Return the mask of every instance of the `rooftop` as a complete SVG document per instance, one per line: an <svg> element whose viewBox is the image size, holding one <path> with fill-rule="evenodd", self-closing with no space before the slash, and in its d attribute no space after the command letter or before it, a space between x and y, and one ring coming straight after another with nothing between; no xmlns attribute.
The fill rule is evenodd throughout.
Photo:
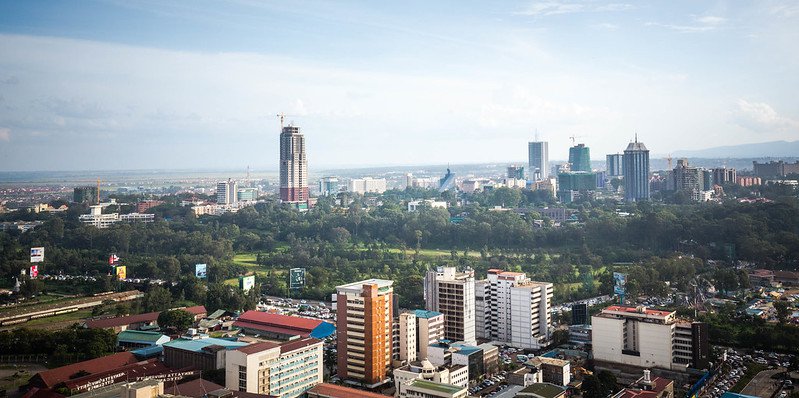
<svg viewBox="0 0 799 398"><path fill-rule="evenodd" d="M546 398L555 398L560 396L566 393L564 389L554 384L550 383L535 383L521 390L519 394L532 394L537 397Z"/></svg>
<svg viewBox="0 0 799 398"><path fill-rule="evenodd" d="M218 346L229 350L248 345L247 343L236 341L217 338L210 338L206 338L193 340L185 339L179 339L173 340L164 344L164 347L168 347L188 351L199 352L203 350L204 348L212 346Z"/></svg>
<svg viewBox="0 0 799 398"><path fill-rule="evenodd" d="M418 309L414 311L416 317L419 318L423 318L427 319L442 315L444 315L442 313L434 311L424 310L420 309Z"/></svg>
<svg viewBox="0 0 799 398"><path fill-rule="evenodd" d="M655 316L661 316L665 317L675 313L672 311L655 310L644 307L634 307L628 306L612 305L602 310L603 313L608 312L619 312L633 314L643 314Z"/></svg>
<svg viewBox="0 0 799 398"><path fill-rule="evenodd" d="M111 328L125 326L136 323L155 322L157 319L160 312L153 312L149 313L102 319L92 320L86 322L86 327L91 328ZM196 315L204 314L207 312L204 306L193 306L195 307L180 308L183 310Z"/></svg>
<svg viewBox="0 0 799 398"><path fill-rule="evenodd" d="M466 388L458 386L448 384L440 383L419 379L414 379L411 384L414 387L419 388L451 394L458 393Z"/></svg>
<svg viewBox="0 0 799 398"><path fill-rule="evenodd" d="M327 383L323 383L315 386L306 392L311 396L316 396L328 398L386 398L385 395L380 394L332 384Z"/></svg>
<svg viewBox="0 0 799 398"><path fill-rule="evenodd" d="M373 278L365 280L342 285L336 287L336 290L343 290L356 289L360 290L363 285L367 285L374 284L378 286L378 289L387 288L393 286L393 281L391 280L377 279Z"/></svg>
<svg viewBox="0 0 799 398"><path fill-rule="evenodd" d="M117 336L117 341L136 342L144 342L155 343L165 335L157 332L142 331L130 330L120 332Z"/></svg>
<svg viewBox="0 0 799 398"><path fill-rule="evenodd" d="M70 377L82 371L84 371L90 374L100 372L108 369L120 367L129 364L135 363L139 360L130 352L122 352L102 357L40 372L32 377L31 380L33 385L39 387L51 388L64 381L69 380ZM42 382L37 384L37 379Z"/></svg>
<svg viewBox="0 0 799 398"><path fill-rule="evenodd" d="M234 325L241 322L246 322L257 325L268 326L275 326L290 329L294 329L308 333L312 332L316 327L320 325L323 321L316 319L305 318L251 310L247 311L238 318Z"/></svg>

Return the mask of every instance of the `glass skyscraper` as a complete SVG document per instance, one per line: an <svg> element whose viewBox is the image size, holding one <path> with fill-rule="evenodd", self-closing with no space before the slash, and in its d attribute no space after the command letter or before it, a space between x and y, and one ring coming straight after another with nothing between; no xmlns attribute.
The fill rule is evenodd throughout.
<svg viewBox="0 0 799 398"><path fill-rule="evenodd" d="M547 179L549 175L548 142L540 141L529 142L528 147L529 173L529 179L533 181Z"/></svg>
<svg viewBox="0 0 799 398"><path fill-rule="evenodd" d="M574 146L569 149L569 162L571 165L571 171L582 171L589 172L591 171L590 152L589 148L583 144L579 144Z"/></svg>
<svg viewBox="0 0 799 398"><path fill-rule="evenodd" d="M649 174L650 170L649 157L649 151L642 142L638 142L637 135L635 141L630 143L624 152L623 159L624 191L624 199L629 202L646 200L650 200Z"/></svg>
<svg viewBox="0 0 799 398"><path fill-rule="evenodd" d="M622 166L623 160L623 156L620 154L607 154L606 157L606 167L607 175L612 177L621 176L623 175L623 170Z"/></svg>

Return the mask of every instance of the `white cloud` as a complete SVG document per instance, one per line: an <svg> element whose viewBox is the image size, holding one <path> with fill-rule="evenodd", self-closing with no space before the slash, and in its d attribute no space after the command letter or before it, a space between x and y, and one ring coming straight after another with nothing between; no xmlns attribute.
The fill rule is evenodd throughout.
<svg viewBox="0 0 799 398"><path fill-rule="evenodd" d="M2 141L9 142L11 138L11 130L7 128L0 128L0 141Z"/></svg>
<svg viewBox="0 0 799 398"><path fill-rule="evenodd" d="M780 115L773 107L766 103L760 102L751 102L744 99L738 99L736 103L736 108L733 112L733 119L736 124L756 132L771 133L794 131L799 132L799 121Z"/></svg>
<svg viewBox="0 0 799 398"><path fill-rule="evenodd" d="M533 2L521 11L517 12L518 15L537 16L546 16L564 14L598 12L606 12L630 10L635 7L631 4L621 3L599 4L595 4L584 2L577 3L573 2L553 1L547 1L543 2Z"/></svg>
<svg viewBox="0 0 799 398"><path fill-rule="evenodd" d="M620 28L619 25L610 23L601 23L597 24L591 25L592 28L597 29L612 31L616 31Z"/></svg>
<svg viewBox="0 0 799 398"><path fill-rule="evenodd" d="M674 30L683 33L697 33L717 30L726 24L727 19L722 17L709 15L700 16L692 15L693 24L678 24L654 22L648 22L644 25L664 28Z"/></svg>

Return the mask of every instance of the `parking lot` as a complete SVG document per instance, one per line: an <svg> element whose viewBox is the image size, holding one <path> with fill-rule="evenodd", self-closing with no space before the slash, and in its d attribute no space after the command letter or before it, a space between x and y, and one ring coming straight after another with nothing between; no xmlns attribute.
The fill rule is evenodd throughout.
<svg viewBox="0 0 799 398"><path fill-rule="evenodd" d="M786 354L769 353L757 350L747 354L741 350L727 349L727 362L721 366L721 370L714 380L709 384L701 396L707 398L717 398L727 391L740 391L744 394L756 396L770 396L780 387L781 381L772 379L773 375L785 370L791 360L791 356Z"/></svg>
<svg viewBox="0 0 799 398"><path fill-rule="evenodd" d="M505 370L495 375L487 378L482 382L476 386L469 388L468 392L472 396L478 396L492 398L506 391L509 387L505 381L507 373Z"/></svg>

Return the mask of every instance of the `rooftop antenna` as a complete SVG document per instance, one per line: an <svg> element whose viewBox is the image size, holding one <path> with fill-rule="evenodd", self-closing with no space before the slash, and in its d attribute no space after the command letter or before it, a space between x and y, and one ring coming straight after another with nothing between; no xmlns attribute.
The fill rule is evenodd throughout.
<svg viewBox="0 0 799 398"><path fill-rule="evenodd" d="M540 142L539 132L538 131L536 127L535 132L535 140L536 142Z"/></svg>
<svg viewBox="0 0 799 398"><path fill-rule="evenodd" d="M638 136L636 131L635 136L635 143L638 143Z"/></svg>

